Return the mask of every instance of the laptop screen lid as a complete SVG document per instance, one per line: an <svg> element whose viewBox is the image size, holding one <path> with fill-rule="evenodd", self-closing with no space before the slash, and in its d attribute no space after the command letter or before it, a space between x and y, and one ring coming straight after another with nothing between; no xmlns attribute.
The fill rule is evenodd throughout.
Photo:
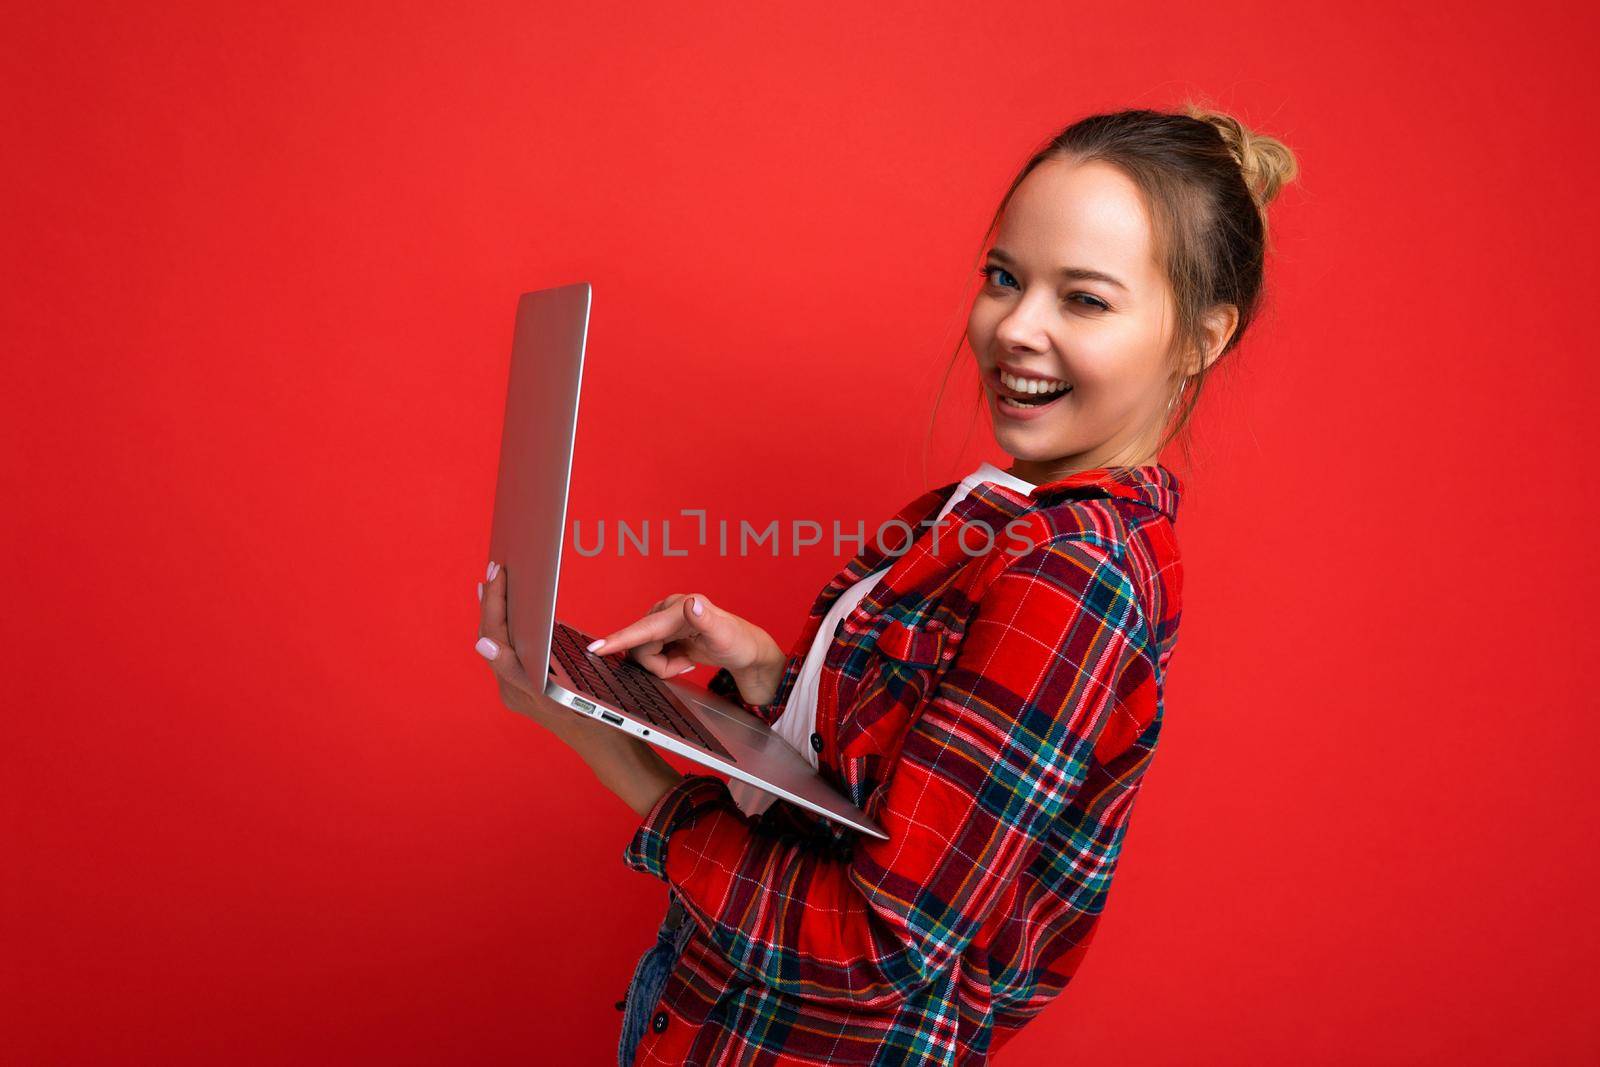
<svg viewBox="0 0 1600 1067"><path fill-rule="evenodd" d="M522 294L518 303L504 417L489 557L506 568L508 628L513 648L531 682L541 688L547 674L566 517L568 488L592 289L588 282L579 283Z"/></svg>

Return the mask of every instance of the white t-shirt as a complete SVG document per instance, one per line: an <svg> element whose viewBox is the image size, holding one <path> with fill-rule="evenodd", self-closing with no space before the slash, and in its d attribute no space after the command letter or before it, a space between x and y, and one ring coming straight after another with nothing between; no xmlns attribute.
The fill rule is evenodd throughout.
<svg viewBox="0 0 1600 1067"><path fill-rule="evenodd" d="M814 769L820 764L810 741L814 728L822 663L840 623L877 585L887 570L887 566L873 572L840 594L825 616L792 687L783 711L773 724L773 729L806 758ZM1031 492L1036 486L986 462L958 484L933 521L941 520L978 484L987 482L1010 487L1024 494ZM749 784L735 779L729 782L730 791L740 809L751 815L757 815L772 803L776 796ZM942 531L944 537L954 531Z"/></svg>

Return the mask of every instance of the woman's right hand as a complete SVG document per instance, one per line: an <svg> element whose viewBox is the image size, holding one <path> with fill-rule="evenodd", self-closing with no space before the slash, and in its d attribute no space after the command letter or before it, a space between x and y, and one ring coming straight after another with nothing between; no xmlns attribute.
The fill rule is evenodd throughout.
<svg viewBox="0 0 1600 1067"><path fill-rule="evenodd" d="M743 698L751 704L767 704L775 693L787 658L768 632L741 617L718 608L699 593L677 593L656 602L644 617L599 639L589 650L601 655L622 652L661 678L683 674L700 664L729 669Z"/></svg>

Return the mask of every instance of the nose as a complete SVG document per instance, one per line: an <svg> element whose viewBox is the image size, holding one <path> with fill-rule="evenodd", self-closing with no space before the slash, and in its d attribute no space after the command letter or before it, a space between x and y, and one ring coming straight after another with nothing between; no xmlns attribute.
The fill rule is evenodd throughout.
<svg viewBox="0 0 1600 1067"><path fill-rule="evenodd" d="M1039 302L1025 299L1017 303L1000 321L996 330L996 338L1006 349L1038 351L1048 349L1049 345L1042 326L1043 313L1040 309Z"/></svg>

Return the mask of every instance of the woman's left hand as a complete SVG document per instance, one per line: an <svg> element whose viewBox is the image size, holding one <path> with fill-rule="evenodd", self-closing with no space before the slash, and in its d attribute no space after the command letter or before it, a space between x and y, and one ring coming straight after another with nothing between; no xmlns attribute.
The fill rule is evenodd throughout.
<svg viewBox="0 0 1600 1067"><path fill-rule="evenodd" d="M477 586L481 607L477 651L489 661L506 708L531 717L575 750L605 786L643 817L661 795L683 777L645 743L568 708L545 695L542 684L529 679L511 645L507 623L505 568L490 562L487 581Z"/></svg>
<svg viewBox="0 0 1600 1067"><path fill-rule="evenodd" d="M480 614L479 638L475 648L488 662L496 678L501 698L507 708L530 717L576 747L574 735L578 728L586 728L591 735L607 730L546 696L542 684L536 686L528 677L510 643L507 621L505 571L497 563L489 563L488 582L479 584Z"/></svg>

